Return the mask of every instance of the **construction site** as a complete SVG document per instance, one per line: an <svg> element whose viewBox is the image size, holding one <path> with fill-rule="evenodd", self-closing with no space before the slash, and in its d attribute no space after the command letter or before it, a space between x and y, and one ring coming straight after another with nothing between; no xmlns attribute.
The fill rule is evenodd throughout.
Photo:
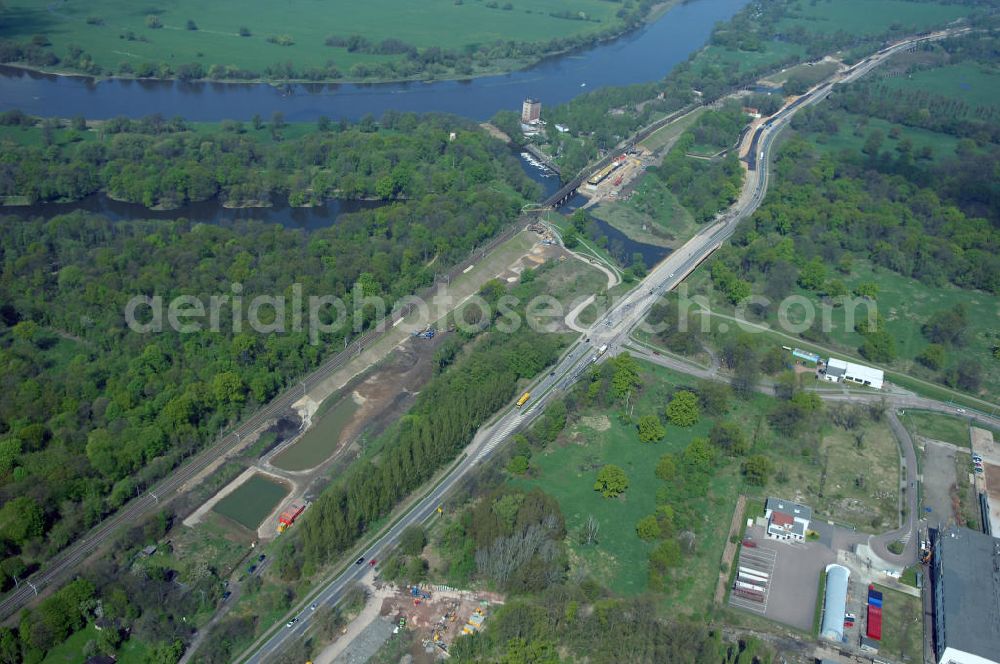
<svg viewBox="0 0 1000 664"><path fill-rule="evenodd" d="M435 658L447 657L449 648L456 638L464 634L474 634L482 629L494 607L503 603L503 597L495 593L462 591L440 586L391 588L391 594L383 599L379 613L380 617L394 625L394 635L406 629L416 633L414 642L421 647L415 649ZM412 653L417 661L427 657L416 658L420 653Z"/></svg>
<svg viewBox="0 0 1000 664"><path fill-rule="evenodd" d="M645 147L639 147L626 153L622 153L602 169L592 174L587 180L585 186L579 191L589 199L588 206L605 199L612 200L626 197L629 186L634 180L644 173L646 168L654 162L653 155Z"/></svg>
<svg viewBox="0 0 1000 664"><path fill-rule="evenodd" d="M458 637L478 632L487 624L496 607L503 604L503 596L495 593L464 591L442 586L402 586L381 583L373 573L365 579L368 597L365 607L342 631L341 635L313 659L314 664L360 664L376 657L404 658L412 664L428 664L450 657L449 651Z"/></svg>

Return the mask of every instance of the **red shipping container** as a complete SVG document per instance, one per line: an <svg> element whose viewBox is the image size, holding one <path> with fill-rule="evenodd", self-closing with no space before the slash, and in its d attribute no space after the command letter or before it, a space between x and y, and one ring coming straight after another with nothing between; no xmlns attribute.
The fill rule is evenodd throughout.
<svg viewBox="0 0 1000 664"><path fill-rule="evenodd" d="M882 609L873 605L869 605L867 615L867 629L866 633L869 638L876 640L880 640L882 631Z"/></svg>

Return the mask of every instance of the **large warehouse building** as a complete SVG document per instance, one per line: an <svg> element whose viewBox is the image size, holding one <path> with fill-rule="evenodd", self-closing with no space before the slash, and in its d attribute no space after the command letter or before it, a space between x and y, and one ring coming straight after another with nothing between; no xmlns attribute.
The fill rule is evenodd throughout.
<svg viewBox="0 0 1000 664"><path fill-rule="evenodd" d="M882 389L884 381L884 371L831 357L820 369L820 376L825 380L832 382L849 382L872 387L876 389Z"/></svg>
<svg viewBox="0 0 1000 664"><path fill-rule="evenodd" d="M934 612L934 645L938 664L1000 664L1000 540L970 529L953 527L938 533L934 546L932 573Z"/></svg>
<svg viewBox="0 0 1000 664"><path fill-rule="evenodd" d="M837 564L831 564L826 567L827 578L826 583L823 618L820 634L824 638L839 642L844 642L844 623L850 571L844 566Z"/></svg>

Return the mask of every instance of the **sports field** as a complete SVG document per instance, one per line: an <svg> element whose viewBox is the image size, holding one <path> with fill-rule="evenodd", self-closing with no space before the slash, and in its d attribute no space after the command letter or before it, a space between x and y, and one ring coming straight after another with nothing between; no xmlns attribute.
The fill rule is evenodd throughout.
<svg viewBox="0 0 1000 664"><path fill-rule="evenodd" d="M221 500L213 507L213 511L223 515L251 530L256 530L264 519L288 493L286 487L260 474L255 474L247 480L235 490Z"/></svg>
<svg viewBox="0 0 1000 664"><path fill-rule="evenodd" d="M614 14L622 5L601 0L533 0L529 3L485 0L421 0L370 0L362 3L343 0L298 0L293 3L258 0L199 2L192 0L170 0L136 3L123 0L67 0L55 3L44 0L8 0L0 22L0 38L27 42L35 35L46 35L54 54L64 59L70 45L79 46L98 66L117 73L121 62L182 64L199 63L207 70L213 63L258 72L278 63L292 62L297 72L310 67L325 67L330 60L345 75L354 64L404 60L405 55L383 55L340 46L326 46L327 36L345 39L359 34L375 45L390 38L422 49L430 47L459 50L492 44L498 40L541 43L556 38L595 33L621 24Z"/></svg>

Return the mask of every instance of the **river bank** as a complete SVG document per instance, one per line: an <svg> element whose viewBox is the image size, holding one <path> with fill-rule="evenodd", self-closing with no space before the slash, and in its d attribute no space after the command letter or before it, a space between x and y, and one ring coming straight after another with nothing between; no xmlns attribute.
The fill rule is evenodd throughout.
<svg viewBox="0 0 1000 664"><path fill-rule="evenodd" d="M450 81L462 82L490 76L499 76L534 67L548 59L573 56L603 44L609 44L638 31L658 20L672 7L688 0L666 0L650 7L640 22L631 24L625 23L609 28L605 32L577 36L590 39L588 43L547 50L529 56L510 58L497 58L473 72L461 72L454 69L441 76L423 71L407 76L353 76L349 74L319 78L297 77L272 77L266 76L246 77L208 76L181 78L176 71L165 75L140 76L121 72L95 73L57 65L47 66L15 61L3 62L2 66L42 75L77 78L94 83L115 80L158 82L183 81L194 83L261 84L281 89L289 85L336 84L376 85L381 84Z"/></svg>
<svg viewBox="0 0 1000 664"><path fill-rule="evenodd" d="M715 23L732 17L749 0L696 0L663 6L659 15L642 27L616 39L585 50L544 58L534 66L508 73L461 80L414 81L390 83L298 83L275 86L269 83L243 83L166 81L147 79L87 79L76 76L55 76L7 66L0 67L0 110L18 109L40 117L85 117L92 120L122 116L136 118L158 113L165 117L181 116L190 121L248 120L255 115L266 117L279 110L288 121L311 121L323 116L354 121L368 115L380 116L387 110L422 112L436 111L453 113L480 121L491 118L500 109L518 109L524 97L538 97L546 106L563 103L595 88L658 80L706 42Z"/></svg>

